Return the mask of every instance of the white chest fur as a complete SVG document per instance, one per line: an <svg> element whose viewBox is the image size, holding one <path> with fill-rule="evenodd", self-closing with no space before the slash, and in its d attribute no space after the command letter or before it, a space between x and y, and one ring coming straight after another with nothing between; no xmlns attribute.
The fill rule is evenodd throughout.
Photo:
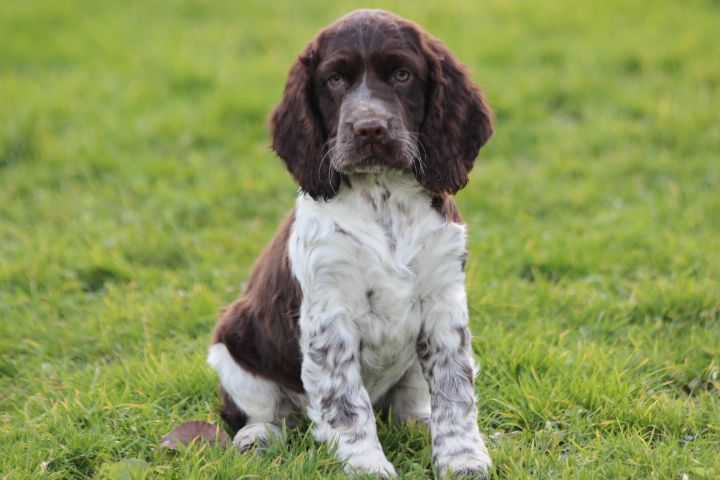
<svg viewBox="0 0 720 480"><path fill-rule="evenodd" d="M354 175L350 180L351 186L343 185L335 197L328 201L315 201L302 195L297 200L295 226L290 238L289 253L293 271L302 289L303 299L301 310L301 349L326 356L335 343L342 342L344 351L351 344L350 350L359 357L362 380L373 403L385 394L400 378L416 358L416 342L423 325L423 298L437 294L440 287L463 279L459 266L465 252L465 227L451 222L432 208L430 196L417 182L413 176L396 173ZM319 345L312 343L330 329L336 338L324 338Z"/></svg>

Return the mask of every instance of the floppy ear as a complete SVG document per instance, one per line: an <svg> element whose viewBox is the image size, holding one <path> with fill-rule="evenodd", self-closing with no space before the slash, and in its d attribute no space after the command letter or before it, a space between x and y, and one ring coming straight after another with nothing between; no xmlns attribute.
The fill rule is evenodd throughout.
<svg viewBox="0 0 720 480"><path fill-rule="evenodd" d="M282 100L271 115L271 128L272 148L284 162L302 190L314 199L322 198L329 199L334 195L339 185L340 177L336 172L331 172L329 161L322 162L322 148L325 137L313 89L313 74L317 61L312 44L304 51L292 67L289 73Z"/></svg>
<svg viewBox="0 0 720 480"><path fill-rule="evenodd" d="M466 69L440 41L424 33L421 38L423 52L430 70L429 85L425 116L420 129L420 139L426 153L424 165L415 167L415 173L420 183L430 191L438 193L455 193L467 184L469 174L480 149L492 134L491 112L484 100L479 88L472 82Z"/></svg>

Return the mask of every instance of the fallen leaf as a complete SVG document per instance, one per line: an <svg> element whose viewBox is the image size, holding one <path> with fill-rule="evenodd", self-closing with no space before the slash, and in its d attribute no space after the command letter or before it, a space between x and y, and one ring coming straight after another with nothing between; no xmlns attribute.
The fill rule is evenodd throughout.
<svg viewBox="0 0 720 480"><path fill-rule="evenodd" d="M160 446L175 450L180 450L194 442L198 444L208 443L214 445L225 448L231 444L231 440L227 433L218 426L204 421L191 421L180 425L162 437L160 441Z"/></svg>

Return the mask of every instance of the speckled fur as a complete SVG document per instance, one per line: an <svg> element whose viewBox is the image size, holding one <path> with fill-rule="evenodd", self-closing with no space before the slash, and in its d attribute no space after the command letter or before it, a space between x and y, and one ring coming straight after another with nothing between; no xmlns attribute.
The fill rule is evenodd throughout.
<svg viewBox="0 0 720 480"><path fill-rule="evenodd" d="M431 198L412 176L390 172L352 176L349 187L342 188L334 199L324 203L301 196L296 204L296 222L289 241L290 262L304 294L300 317L303 384L308 398L308 415L315 423L315 433L318 440L337 439L339 457L362 469L376 468L393 473L377 439L372 406L378 404L389 392L396 415L430 421L433 439L433 457L441 471L473 468L484 471L491 462L477 428L473 379L473 360L470 347L462 262L465 257L465 226L448 221L431 207Z"/></svg>

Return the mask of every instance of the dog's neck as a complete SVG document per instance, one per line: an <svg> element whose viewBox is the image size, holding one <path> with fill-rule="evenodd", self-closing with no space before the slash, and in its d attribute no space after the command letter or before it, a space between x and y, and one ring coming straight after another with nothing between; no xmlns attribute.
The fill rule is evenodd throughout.
<svg viewBox="0 0 720 480"><path fill-rule="evenodd" d="M368 208L380 214L385 211L390 204L411 206L418 203L425 204L430 202L429 194L420 184L411 172L389 169L366 172L355 172L346 176L340 187L336 196L329 202L342 204L364 210Z"/></svg>

